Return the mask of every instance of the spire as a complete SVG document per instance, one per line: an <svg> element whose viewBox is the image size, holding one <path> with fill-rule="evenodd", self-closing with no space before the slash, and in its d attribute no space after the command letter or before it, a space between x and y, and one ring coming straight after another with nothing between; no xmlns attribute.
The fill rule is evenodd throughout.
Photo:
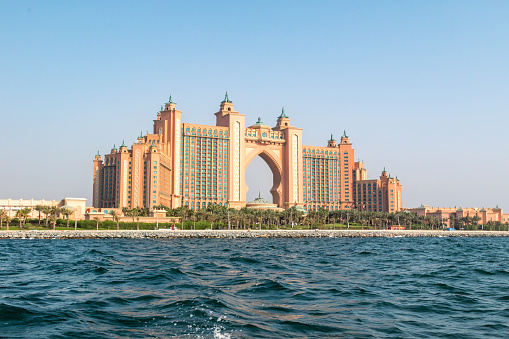
<svg viewBox="0 0 509 339"><path fill-rule="evenodd" d="M162 105L160 111L163 111L163 107Z"/></svg>
<svg viewBox="0 0 509 339"><path fill-rule="evenodd" d="M257 198L261 198L261 192L259 190L259 197Z"/></svg>
<svg viewBox="0 0 509 339"><path fill-rule="evenodd" d="M96 156L100 156L99 150L98 149Z"/></svg>
<svg viewBox="0 0 509 339"><path fill-rule="evenodd" d="M121 147L126 147L124 140L123 141Z"/></svg>
<svg viewBox="0 0 509 339"><path fill-rule="evenodd" d="M116 150L116 148L115 143L112 149L112 150Z"/></svg>
<svg viewBox="0 0 509 339"><path fill-rule="evenodd" d="M347 133L346 135L346 130L344 130L344 132L343 137L348 138Z"/></svg>
<svg viewBox="0 0 509 339"><path fill-rule="evenodd" d="M172 99L171 94L170 93L168 104L177 104L172 101Z"/></svg>
<svg viewBox="0 0 509 339"><path fill-rule="evenodd" d="M284 106L282 107L282 111L281 115L277 118L279 119L284 118L288 118L288 116L286 116L284 108Z"/></svg>
<svg viewBox="0 0 509 339"><path fill-rule="evenodd" d="M143 138L142 130L141 132L140 130L140 134L139 138Z"/></svg>
<svg viewBox="0 0 509 339"><path fill-rule="evenodd" d="M386 172L386 169L384 165L383 172Z"/></svg>
<svg viewBox="0 0 509 339"><path fill-rule="evenodd" d="M333 135L331 132L331 137L329 141L335 141L334 137L333 139Z"/></svg>
<svg viewBox="0 0 509 339"><path fill-rule="evenodd" d="M230 101L229 99L227 91L226 92L225 97L223 101L221 102L224 103L232 103L231 99Z"/></svg>

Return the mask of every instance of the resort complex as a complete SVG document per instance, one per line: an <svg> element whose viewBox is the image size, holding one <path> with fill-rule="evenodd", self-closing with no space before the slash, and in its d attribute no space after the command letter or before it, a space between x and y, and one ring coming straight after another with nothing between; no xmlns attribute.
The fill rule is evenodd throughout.
<svg viewBox="0 0 509 339"><path fill-rule="evenodd" d="M472 207L468 208L444 207L432 207L425 205L421 205L420 207L407 209L408 211L418 216L431 217L437 218L442 223L448 225L454 225L459 221L464 224L473 224L504 223L502 224L509 223L509 214L504 214L502 208L497 207L493 208L476 208Z"/></svg>
<svg viewBox="0 0 509 339"><path fill-rule="evenodd" d="M331 211L345 209L379 212L397 212L402 210L402 186L399 180L390 176L384 169L379 179L368 181L363 162L354 162L354 149L345 131L338 142L332 135L325 146L307 146L302 144L303 129L291 125L290 120L283 108L273 128L264 124L260 118L253 124L246 127L246 116L234 110L233 103L226 94L216 114L216 125L212 126L182 122L182 112L178 110L171 97L156 115L153 125L153 133L141 134L130 148L123 142L118 149L114 146L103 158L99 153L95 156L93 170L93 208L152 208L163 205L172 208L187 206L191 209L200 209L212 204L235 208L245 207L248 188L245 182L245 170L254 157L260 156L269 166L273 175L271 192L273 205L283 210L296 205L308 211L315 211L321 208Z"/></svg>

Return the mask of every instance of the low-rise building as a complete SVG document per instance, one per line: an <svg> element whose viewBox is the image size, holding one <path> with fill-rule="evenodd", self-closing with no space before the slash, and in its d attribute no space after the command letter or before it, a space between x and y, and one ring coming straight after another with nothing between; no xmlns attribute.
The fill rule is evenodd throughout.
<svg viewBox="0 0 509 339"><path fill-rule="evenodd" d="M68 218L75 220L80 220L84 219L85 208L87 199L83 198L66 198L59 200L47 200L43 199L39 200L33 199L12 199L0 199L0 209L6 210L8 217L14 218L17 211L26 208L30 208L29 218L43 218L45 217L43 213L36 210L36 206L62 207L65 207L74 212Z"/></svg>
<svg viewBox="0 0 509 339"><path fill-rule="evenodd" d="M436 207L431 207L427 205L418 206L420 207L407 209L410 212L420 216L432 216L436 217L448 226L451 225L451 220L458 220L461 218L467 217L474 218L474 223L481 224L487 224L489 221L494 222L509 223L509 214L504 214L502 208L497 207L493 208L476 208L472 207L468 208Z"/></svg>

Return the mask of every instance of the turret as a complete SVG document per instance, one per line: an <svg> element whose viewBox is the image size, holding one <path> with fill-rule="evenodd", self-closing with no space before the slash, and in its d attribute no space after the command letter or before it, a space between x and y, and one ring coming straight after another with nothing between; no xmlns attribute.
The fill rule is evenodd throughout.
<svg viewBox="0 0 509 339"><path fill-rule="evenodd" d="M229 120L227 117L231 115L237 115L240 113L234 110L233 102L229 99L229 97L227 91L226 92L224 99L220 104L220 109L219 111L215 113L216 117L216 126L221 126L228 127L229 125Z"/></svg>
<svg viewBox="0 0 509 339"><path fill-rule="evenodd" d="M289 127L291 127L289 118L285 113L284 107L282 107L282 111L280 115L278 116L277 123L276 127L273 129L277 130L280 130L285 129Z"/></svg>
<svg viewBox="0 0 509 339"><path fill-rule="evenodd" d="M344 144L348 144L349 142L349 138L346 133L346 130L344 130L344 133L342 137L341 138L341 143Z"/></svg>
<svg viewBox="0 0 509 339"><path fill-rule="evenodd" d="M336 147L337 143L336 145L336 140L333 138L333 134L331 132L331 137L328 141L327 147Z"/></svg>
<svg viewBox="0 0 509 339"><path fill-rule="evenodd" d="M126 153L127 153L127 145L126 147L125 143L123 139L122 145L121 145L119 150L121 151L119 152Z"/></svg>

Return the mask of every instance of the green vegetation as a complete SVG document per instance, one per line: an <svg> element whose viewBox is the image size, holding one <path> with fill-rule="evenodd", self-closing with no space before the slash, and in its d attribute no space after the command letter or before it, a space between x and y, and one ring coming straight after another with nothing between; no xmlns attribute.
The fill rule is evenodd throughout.
<svg viewBox="0 0 509 339"><path fill-rule="evenodd" d="M77 222L77 229L96 230L152 230L158 227L162 229L177 228L191 230L220 229L310 229L350 229L355 230L386 229L391 225L402 225L407 229L428 230L442 229L442 225L448 220L429 216L418 216L407 211L392 213L349 210L328 211L322 208L316 211L311 211L306 215L295 207L282 211L246 208L237 209L211 204L205 209L193 210L185 206L173 209L161 205L154 208L166 211L166 216L179 218L178 223L169 222L147 223L140 222L140 217L148 216L148 209L123 209L123 214L132 218L132 222L120 222L120 215L115 211L109 212L113 220L100 221L97 217L92 220L81 220ZM15 218L9 218L5 212L0 209L0 229L14 230L45 229L64 230L69 228L69 217L72 211L55 207L40 206L35 209L45 216L45 223L41 225L40 218L29 219L30 208L18 210ZM490 222L484 225L477 224L480 218L476 216L456 219L452 218L451 223L456 229L509 231L509 223ZM65 219L57 218L61 214Z"/></svg>

